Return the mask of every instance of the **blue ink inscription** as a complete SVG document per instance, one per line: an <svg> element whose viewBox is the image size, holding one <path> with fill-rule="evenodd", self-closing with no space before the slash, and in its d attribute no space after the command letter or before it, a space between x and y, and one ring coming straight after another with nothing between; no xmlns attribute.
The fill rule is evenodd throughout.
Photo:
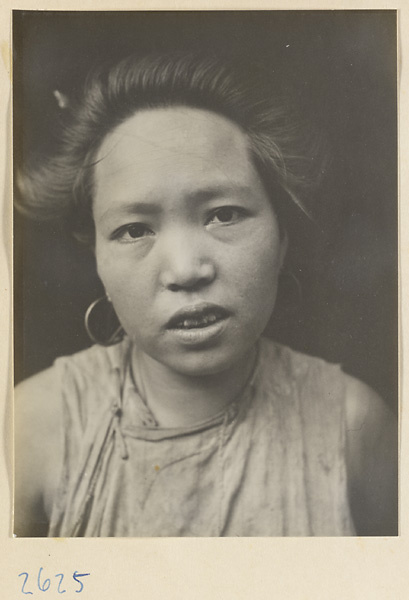
<svg viewBox="0 0 409 600"><path fill-rule="evenodd" d="M64 574L60 573L55 575L56 578L60 577L60 580L58 584L58 588L57 589L58 593L62 594L66 592L65 588L64 590L59 589L61 588L61 586L64 576Z"/></svg>
<svg viewBox="0 0 409 600"><path fill-rule="evenodd" d="M77 594L78 593L82 592L83 588L84 587L82 582L77 579L79 577L84 577L90 575L90 573L85 573L81 574L76 571L75 571L73 575L73 579L79 583L81 587L80 588L79 590L75 590Z"/></svg>
<svg viewBox="0 0 409 600"><path fill-rule="evenodd" d="M43 576L44 567L40 567L37 576L37 587L40 592L44 593L48 591L57 591L59 595L66 593L67 589L64 589L62 585L65 576L63 572L53 575L58 581L58 583L51 585L51 578ZM90 573L81 573L76 570L72 575L72 580L78 585L72 590L79 595L84 589L84 582L80 579L90 575ZM21 589L21 593L25 595L33 595L33 591L25 588L29 586L29 578L32 585L32 575L27 572L21 572L17 577L23 577L23 581ZM70 585L66 584L68 589Z"/></svg>
<svg viewBox="0 0 409 600"><path fill-rule="evenodd" d="M43 570L43 567L40 567L38 575L38 588L43 592L47 591L49 589L51 582L49 578L45 579L45 580L42 586L41 583L41 579L40 581L41 574Z"/></svg>
<svg viewBox="0 0 409 600"><path fill-rule="evenodd" d="M21 590L23 594L33 594L33 592L29 591L25 591L25 586L27 582L28 577L28 573L27 572L23 572L18 575L19 577L24 576L25 576L24 582L23 583L22 588Z"/></svg>

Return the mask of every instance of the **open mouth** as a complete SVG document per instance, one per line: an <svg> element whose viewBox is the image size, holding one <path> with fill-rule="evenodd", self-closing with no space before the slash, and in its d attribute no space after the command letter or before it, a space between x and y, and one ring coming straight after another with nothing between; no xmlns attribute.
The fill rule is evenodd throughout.
<svg viewBox="0 0 409 600"><path fill-rule="evenodd" d="M177 329L181 330L200 329L208 327L217 323L227 318L229 314L224 308L214 305L202 305L179 311L170 319L167 325L167 329Z"/></svg>

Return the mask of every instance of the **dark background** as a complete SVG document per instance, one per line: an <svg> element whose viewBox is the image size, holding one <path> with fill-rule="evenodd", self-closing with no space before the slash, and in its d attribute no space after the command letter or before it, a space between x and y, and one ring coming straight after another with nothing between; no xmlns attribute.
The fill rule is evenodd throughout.
<svg viewBox="0 0 409 600"><path fill-rule="evenodd" d="M52 152L58 138L59 113L52 91L57 89L69 95L79 89L88 70L102 59L119 57L137 51L208 48L221 55L249 58L266 69L283 92L294 100L306 121L325 134L329 159L325 177L315 195L315 224L300 216L290 233L290 251L274 317L268 329L269 335L301 351L343 364L345 370L373 386L395 410L397 406L398 325L397 270L396 11L357 11L82 12L15 11L13 31L14 83L14 160L17 167L32 157ZM16 382L50 365L56 356L72 353L89 345L82 318L89 303L101 294L92 255L69 238L61 224L29 222L15 215L15 374Z"/></svg>

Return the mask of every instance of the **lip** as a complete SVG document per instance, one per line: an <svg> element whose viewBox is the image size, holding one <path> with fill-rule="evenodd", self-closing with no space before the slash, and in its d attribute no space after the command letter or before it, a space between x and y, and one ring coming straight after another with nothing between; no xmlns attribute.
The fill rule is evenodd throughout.
<svg viewBox="0 0 409 600"><path fill-rule="evenodd" d="M167 329L167 335L180 344L187 347L201 349L213 346L224 332L229 321L229 317L226 317L211 324L203 327L189 328L173 328Z"/></svg>
<svg viewBox="0 0 409 600"><path fill-rule="evenodd" d="M231 313L226 309L219 305L208 303L201 303L182 308L173 314L166 324L166 329L185 333L190 332L209 329L219 324L230 316ZM186 321L195 322L205 321L209 321L196 326L194 324L190 327L183 327L183 323Z"/></svg>

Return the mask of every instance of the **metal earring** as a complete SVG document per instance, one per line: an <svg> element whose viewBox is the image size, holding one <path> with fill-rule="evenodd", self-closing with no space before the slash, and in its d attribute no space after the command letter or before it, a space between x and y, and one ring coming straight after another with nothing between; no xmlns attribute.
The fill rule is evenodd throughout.
<svg viewBox="0 0 409 600"><path fill-rule="evenodd" d="M120 342L123 338L125 334L116 314L109 297L105 295L92 302L85 313L84 322L85 328L90 339L96 344L104 346L110 346Z"/></svg>

